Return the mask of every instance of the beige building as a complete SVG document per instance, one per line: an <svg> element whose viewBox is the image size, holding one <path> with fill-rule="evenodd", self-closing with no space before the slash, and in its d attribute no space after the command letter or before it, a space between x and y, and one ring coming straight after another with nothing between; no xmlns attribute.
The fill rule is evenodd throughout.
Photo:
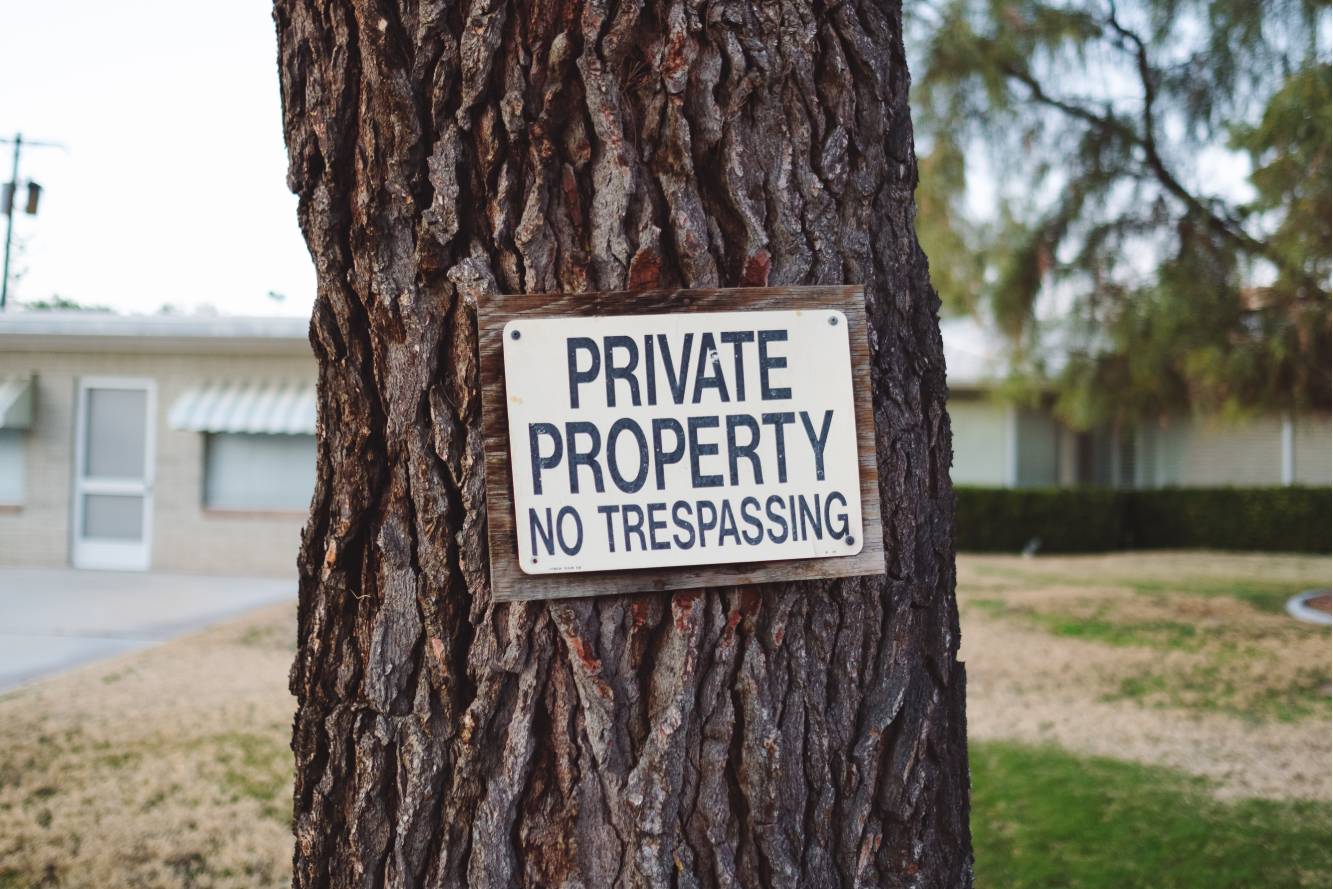
<svg viewBox="0 0 1333 889"><path fill-rule="evenodd" d="M1259 416L1237 421L1178 414L1159 422L1130 429L1074 432L1045 410L1007 404L995 395L1003 364L998 348L971 319L950 319L942 324L950 391L949 409L954 439L953 482L959 485L1025 487L1089 484L1129 488L1315 485L1328 486L1333 479L1333 431L1328 413Z"/></svg>
<svg viewBox="0 0 1333 889"><path fill-rule="evenodd" d="M291 576L314 479L315 371L303 318L215 318L22 312L0 314L0 566L45 566ZM1227 424L1180 415L1157 425L1120 432L1075 433L1045 411L1007 405L994 396L1000 359L973 322L948 321L943 325L955 450L952 474L955 484L1012 487L1094 484L1124 487L1330 485L1330 425L1328 415L1274 416Z"/></svg>
<svg viewBox="0 0 1333 889"><path fill-rule="evenodd" d="M286 576L294 575L296 552L314 481L315 371L303 319L273 318L142 317L76 313L32 312L0 314L0 566L48 566Z"/></svg>

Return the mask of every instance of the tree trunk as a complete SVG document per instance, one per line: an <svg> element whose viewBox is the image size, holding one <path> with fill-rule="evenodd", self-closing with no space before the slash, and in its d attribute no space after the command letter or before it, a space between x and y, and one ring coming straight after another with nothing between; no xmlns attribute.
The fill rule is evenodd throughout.
<svg viewBox="0 0 1333 889"><path fill-rule="evenodd" d="M963 670L956 657L950 441L937 303L913 229L915 167L898 4L873 1L597 0L276 2L289 181L319 280L310 336L319 362L319 477L300 556L299 650L294 664L295 886L605 887L966 886L971 884ZM887 575L877 578L508 605L492 603L488 589L474 305L477 293L863 282L869 318Z"/></svg>

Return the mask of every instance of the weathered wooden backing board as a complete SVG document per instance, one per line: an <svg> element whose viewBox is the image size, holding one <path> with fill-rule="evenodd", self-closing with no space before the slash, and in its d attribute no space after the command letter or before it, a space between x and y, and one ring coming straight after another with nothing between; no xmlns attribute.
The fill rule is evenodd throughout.
<svg viewBox="0 0 1333 889"><path fill-rule="evenodd" d="M494 295L478 301L478 332L487 511L492 593L496 601L519 601L884 574L885 566L876 456L875 430L869 381L869 355L863 291L860 286L665 290L571 294ZM515 526L503 357L503 329L509 321L548 317L583 317L698 312L794 310L841 310L847 318L850 339L864 546L858 554L840 557L547 575L526 575L520 567Z"/></svg>

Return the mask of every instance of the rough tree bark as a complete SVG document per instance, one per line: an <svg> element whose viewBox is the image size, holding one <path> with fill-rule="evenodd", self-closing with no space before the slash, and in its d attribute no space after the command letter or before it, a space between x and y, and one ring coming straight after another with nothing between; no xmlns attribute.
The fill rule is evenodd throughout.
<svg viewBox="0 0 1333 889"><path fill-rule="evenodd" d="M295 886L587 887L967 886L972 884L963 690L953 585L951 453L937 303L913 229L915 169L899 5L879 0L379 0L278 0L275 7L290 179L319 280L310 336L319 362L319 477L300 557L299 649L290 678L296 697ZM866 286L888 567L884 578L511 605L493 604L488 589L473 306L477 293L858 282Z"/></svg>

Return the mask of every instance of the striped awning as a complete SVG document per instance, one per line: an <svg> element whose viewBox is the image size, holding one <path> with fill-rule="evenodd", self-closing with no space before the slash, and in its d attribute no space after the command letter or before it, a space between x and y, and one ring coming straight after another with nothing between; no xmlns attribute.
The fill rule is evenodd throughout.
<svg viewBox="0 0 1333 889"><path fill-rule="evenodd" d="M254 383L234 381L208 384L189 390L173 404L167 420L174 429L215 433L314 434L316 421L315 388L313 383Z"/></svg>
<svg viewBox="0 0 1333 889"><path fill-rule="evenodd" d="M32 377L22 378L0 378L0 429L26 429L32 424L34 411L34 389Z"/></svg>

